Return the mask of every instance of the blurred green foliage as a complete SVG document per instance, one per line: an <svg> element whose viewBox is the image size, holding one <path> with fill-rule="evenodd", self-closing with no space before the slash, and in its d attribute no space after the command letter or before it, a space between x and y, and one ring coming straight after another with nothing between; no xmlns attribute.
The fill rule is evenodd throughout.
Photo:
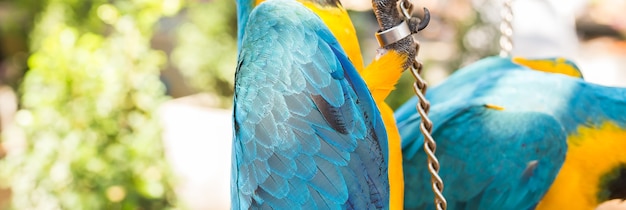
<svg viewBox="0 0 626 210"><path fill-rule="evenodd" d="M166 60L166 54L151 48L150 41L154 25L162 16L176 14L180 4L177 0L164 0L111 1L103 0L86 1L64 0L49 0L37 17L35 26L30 35L30 48L32 53L28 60L29 69L21 86L21 109L16 116L16 122L24 129L26 140L23 151L13 151L3 160L0 172L5 183L11 187L13 192L12 209L169 209L175 204L168 168L164 159L159 125L156 115L156 108L166 99L164 86L159 80L159 72Z"/></svg>
<svg viewBox="0 0 626 210"><path fill-rule="evenodd" d="M499 40L500 36L499 27L500 21L499 16L491 17L495 14L500 15L498 11L500 2L496 1L491 2L487 2L480 6L473 7L470 15L463 19L450 20L449 22L456 30L455 42L459 52L447 63L447 67L453 71L470 64L485 57L497 55L500 49Z"/></svg>
<svg viewBox="0 0 626 210"><path fill-rule="evenodd" d="M191 2L187 5L184 15L185 19L177 30L176 47L172 53L172 62L181 72L191 86L203 92L214 94L218 100L219 106L226 108L232 106L232 98L234 91L234 75L237 58L237 37L236 24L237 26L235 0L214 0L208 3Z"/></svg>
<svg viewBox="0 0 626 210"><path fill-rule="evenodd" d="M16 1L9 3L5 0L0 0L0 85L9 85L14 89L18 87L19 80L23 75L28 55L28 36L33 26L34 18L33 14L38 14L41 10L41 4L37 3L33 0Z"/></svg>

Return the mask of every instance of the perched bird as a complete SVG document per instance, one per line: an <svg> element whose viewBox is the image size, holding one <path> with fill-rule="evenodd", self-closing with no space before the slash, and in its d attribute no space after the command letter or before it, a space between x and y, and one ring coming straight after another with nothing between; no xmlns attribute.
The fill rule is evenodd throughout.
<svg viewBox="0 0 626 210"><path fill-rule="evenodd" d="M461 69L440 85L429 90L426 96L431 103L430 117L435 124L433 135L438 144L437 151L441 166L440 174L446 185L444 193L451 209L588 209L592 209L601 201L624 196L626 153L622 152L626 147L626 115L622 110L626 110L626 90L587 83L573 63L563 59L535 59L490 57ZM432 205L429 195L431 195L425 155L418 151L423 145L423 139L419 130L419 114L415 111L416 99L412 99L395 112L402 140L405 175L405 208L410 209L423 209Z"/></svg>
<svg viewBox="0 0 626 210"><path fill-rule="evenodd" d="M300 207L307 209L315 208L398 209L402 207L402 180L400 143L391 109L384 104L384 100L406 66L408 58L416 54L416 49L410 37L388 46L368 67L364 69L354 28L346 12L337 0L317 1L269 0L264 2L260 1L238 0L238 17L239 61L236 73L234 112L234 132L231 192L233 209L262 208L290 209ZM397 14L383 18L384 28L400 21ZM381 3L380 9L395 8L395 4ZM382 68L393 73L380 74L374 70ZM411 28L417 30L417 24L410 24ZM367 80L367 87L359 73ZM388 135L396 139L388 142Z"/></svg>
<svg viewBox="0 0 626 210"><path fill-rule="evenodd" d="M299 2L288 0L269 0L259 5L250 13L242 40L236 77L234 115L234 129L232 183L232 209L262 208L289 209L300 207L307 209L324 208L336 209L343 208L389 208L389 185L387 175L387 137L382 120L367 88L338 42L321 20Z"/></svg>

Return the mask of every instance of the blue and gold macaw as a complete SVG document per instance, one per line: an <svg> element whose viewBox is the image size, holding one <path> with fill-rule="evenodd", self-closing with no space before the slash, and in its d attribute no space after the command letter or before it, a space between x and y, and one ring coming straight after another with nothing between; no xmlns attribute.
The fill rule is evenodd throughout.
<svg viewBox="0 0 626 210"><path fill-rule="evenodd" d="M354 28L346 12L336 0L311 1L307 0L294 1L284 0L252 1L241 0L237 2L238 14L239 63L236 73L234 120L233 160L231 191L233 209L247 209L253 207L284 209L298 208L311 209L317 208L398 209L402 207L403 190L400 143L392 111L384 102L407 63L408 58L415 55L416 51L409 38L387 48L368 67L364 69ZM380 21L383 30L399 21L392 16ZM395 4L382 3L381 9L395 8Z"/></svg>
<svg viewBox="0 0 626 210"><path fill-rule="evenodd" d="M326 208L332 209L345 208L389 208L389 185L387 175L387 135L375 104L367 88L335 37L318 17L301 3L290 0L269 0L259 5L250 13L242 39L236 78L234 114L234 126L235 138L233 144L232 209L247 209L253 207L281 209L303 208L307 209Z"/></svg>
<svg viewBox="0 0 626 210"><path fill-rule="evenodd" d="M446 185L444 193L451 209L571 209L593 209L601 201L624 196L626 153L626 115L622 110L626 110L626 90L595 85L583 81L579 70L574 64L564 59L531 59L490 57L459 70L440 85L429 90L426 96L433 105L429 116L435 124L433 135L438 144L437 151L441 166L440 174ZM419 114L415 111L416 99L412 99L395 112L402 140L405 175L405 208L410 209L422 209L432 206L430 187L425 155L419 151L424 143L419 128Z"/></svg>

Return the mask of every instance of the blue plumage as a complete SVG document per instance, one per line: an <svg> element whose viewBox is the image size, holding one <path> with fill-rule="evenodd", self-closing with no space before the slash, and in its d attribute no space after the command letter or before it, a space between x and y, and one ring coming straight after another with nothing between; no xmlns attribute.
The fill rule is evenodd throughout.
<svg viewBox="0 0 626 210"><path fill-rule="evenodd" d="M613 122L626 129L626 116L622 112L626 106L626 90L601 86L588 83L579 78L530 70L526 67L516 64L509 58L490 57L477 62L458 71L442 84L429 90L426 96L432 105L430 116L435 125L433 136L438 143L437 154L442 165L441 175L447 187L444 192L449 204L449 209L533 209L548 189L564 161L567 135L575 134L580 126L595 127L606 121ZM419 128L419 115L415 109L415 97L395 112L402 139L406 185L405 206L410 209L421 209L432 208L432 203L425 155L421 152L423 141ZM489 104L505 108L500 110Z"/></svg>
<svg viewBox="0 0 626 210"><path fill-rule="evenodd" d="M233 209L265 208L282 209L372 209L389 208L389 185L387 175L387 136L377 109L367 88L333 35L318 17L298 2L287 0L269 0L256 7L247 18L245 30L241 36L241 45L235 87L233 159L231 191Z"/></svg>
<svg viewBox="0 0 626 210"><path fill-rule="evenodd" d="M445 83L430 89L426 96L432 104L441 104L445 102L463 104L469 101L477 101L499 105L509 109L513 108L523 110L539 111L554 115L565 128L567 133L575 132L577 125L590 123L596 124L604 120L610 120L626 128L626 116L621 111L626 105L626 89L620 88L607 87L586 82L581 79L559 74L554 74L531 70L524 66L516 64L509 58L489 57L459 70L448 78ZM419 116L414 108L418 98L414 97L395 111L395 115L399 123L406 121L410 117Z"/></svg>

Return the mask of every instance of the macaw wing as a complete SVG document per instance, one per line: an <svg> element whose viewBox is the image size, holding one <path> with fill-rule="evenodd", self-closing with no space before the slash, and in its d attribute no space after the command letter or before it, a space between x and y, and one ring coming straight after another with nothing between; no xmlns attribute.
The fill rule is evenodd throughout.
<svg viewBox="0 0 626 210"><path fill-rule="evenodd" d="M476 84L480 84L485 79L483 76L489 73L494 73L494 71L503 72L515 69L519 67L509 59L498 57L489 57L480 60L472 64L462 68L456 71L451 75L440 85L435 86L428 89L426 96L431 104L439 104L452 98L457 98L460 96L470 95L474 91ZM417 97L412 97L395 111L395 117L398 122L407 120L407 118L414 117L417 113L416 109Z"/></svg>
<svg viewBox="0 0 626 210"><path fill-rule="evenodd" d="M430 88L426 94L427 100L432 104L434 109L431 113L439 120L446 121L457 113L451 110L461 109L454 104L466 104L477 97L478 93L486 93L485 89L492 88L503 75L524 70L523 67L512 62L510 58L494 57L489 57L478 61L473 64L458 70L441 84ZM415 143L414 140L420 138L421 134L419 130L407 129L419 124L420 116L416 109L416 106L418 101L417 97L412 97L394 112L398 127L405 127L405 129L399 129L402 139L402 147L405 148L410 143ZM411 157L420 147L413 147L411 151L404 150L403 154L409 153ZM434 121L436 124L441 122Z"/></svg>
<svg viewBox="0 0 626 210"><path fill-rule="evenodd" d="M512 108L516 110L533 111L545 113L555 117L561 124L569 135L576 133L580 126L589 127L597 127L609 121L621 127L626 129L626 116L623 111L626 107L626 88L608 87L587 82L580 78L559 74L547 73L540 71L509 71L503 74L484 74L485 81L476 84L471 94L458 96L451 99L460 103L470 100L501 105L508 109Z"/></svg>
<svg viewBox="0 0 626 210"><path fill-rule="evenodd" d="M233 171L231 184L233 209L246 209L253 207L280 209L340 209L358 209L389 208L389 187L387 175L387 136L377 109L364 83L331 33L317 16L296 1L282 0L271 0L261 4L251 12L243 40L236 78L234 116Z"/></svg>
<svg viewBox="0 0 626 210"><path fill-rule="evenodd" d="M436 154L441 164L440 173L446 187L444 193L447 200L449 209L528 209L534 207L545 193L557 174L564 160L567 148L565 132L554 118L543 113L492 109L483 105L460 106L452 104L433 105L430 116L435 124L433 136L437 143ZM410 209L433 209L430 179L426 165L427 161L425 153L419 151L423 145L423 139L420 134L406 139L405 134L419 133L419 118L408 123L398 124L403 140L404 165L405 175L405 208Z"/></svg>
<svg viewBox="0 0 626 210"><path fill-rule="evenodd" d="M547 72L552 74L542 74L545 75L567 75L576 78L582 78L582 74L577 65L569 60L561 58L527 59L519 57L513 58L495 56L482 59L457 71L449 77L440 85L430 88L426 95L427 98L431 104L438 104L452 100L456 100L460 103L464 103L467 99L466 97L474 97L476 91L480 91L483 86L488 85L503 84L500 79L512 74L530 74L542 76L540 72ZM398 121L403 121L407 118L417 114L415 107L418 98L413 97L395 111L395 116ZM528 85L534 84L531 81Z"/></svg>

